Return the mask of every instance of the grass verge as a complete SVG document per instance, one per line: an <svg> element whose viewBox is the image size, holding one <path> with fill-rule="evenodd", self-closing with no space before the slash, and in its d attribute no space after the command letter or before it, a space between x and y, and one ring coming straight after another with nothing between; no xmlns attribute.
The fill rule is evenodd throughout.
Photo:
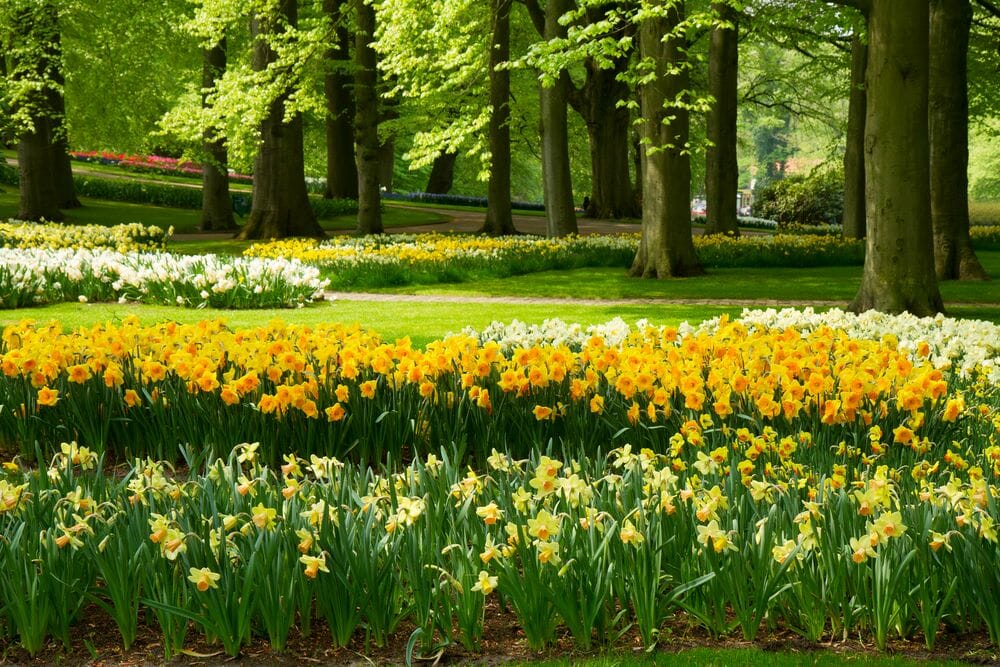
<svg viewBox="0 0 1000 667"><path fill-rule="evenodd" d="M27 318L40 322L58 320L66 330L107 322L115 322L135 314L145 325L167 320L188 323L206 319L221 318L234 328L255 327L274 319L302 325L315 325L328 322L359 323L378 332L388 341L410 336L415 344L422 345L469 325L481 328L496 320L508 322L515 318L530 323L540 323L546 319L558 317L565 321L589 324L604 323L618 316L631 324L644 317L657 324L677 324L685 320L694 323L724 313L735 317L743 310L738 307L698 306L566 306L509 304L356 302L342 301L298 309L248 310L196 310L162 306L105 304L62 304L28 309L0 311L0 328Z"/></svg>

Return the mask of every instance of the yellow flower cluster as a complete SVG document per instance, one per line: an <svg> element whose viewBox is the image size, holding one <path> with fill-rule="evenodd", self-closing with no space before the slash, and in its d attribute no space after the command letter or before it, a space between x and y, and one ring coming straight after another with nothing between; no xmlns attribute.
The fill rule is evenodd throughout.
<svg viewBox="0 0 1000 667"><path fill-rule="evenodd" d="M156 226L146 226L138 223L109 226L91 225L69 225L49 223L28 223L11 220L5 223L0 223L0 247L27 249L31 248L52 249L108 249L120 252L166 250L166 240L173 232L172 228L166 230Z"/></svg>

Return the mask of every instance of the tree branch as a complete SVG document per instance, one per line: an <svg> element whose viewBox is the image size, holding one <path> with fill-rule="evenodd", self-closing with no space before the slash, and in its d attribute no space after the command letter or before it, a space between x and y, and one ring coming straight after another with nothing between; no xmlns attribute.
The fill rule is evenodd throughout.
<svg viewBox="0 0 1000 667"><path fill-rule="evenodd" d="M988 0L975 0L977 5L979 5L989 13L996 18L1000 18L1000 9L994 4Z"/></svg>
<svg viewBox="0 0 1000 667"><path fill-rule="evenodd" d="M526 7L533 25L540 36L544 37L545 27L545 13L537 0L518 0Z"/></svg>

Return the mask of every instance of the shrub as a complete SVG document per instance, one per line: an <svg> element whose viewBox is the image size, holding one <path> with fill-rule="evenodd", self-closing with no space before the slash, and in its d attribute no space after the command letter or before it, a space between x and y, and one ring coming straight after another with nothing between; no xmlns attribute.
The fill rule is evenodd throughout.
<svg viewBox="0 0 1000 667"><path fill-rule="evenodd" d="M754 212L758 216L775 220L782 225L794 224L805 225L826 225L839 223L843 214L844 178L841 170L830 169L808 175L795 175L770 183L755 194Z"/></svg>
<svg viewBox="0 0 1000 667"><path fill-rule="evenodd" d="M200 209L202 205L202 192L200 188L188 187L176 185L143 183L132 180L81 176L75 176L74 181L77 194L84 197L114 201L187 209ZM329 200L310 197L310 203L317 217L323 219L340 215L349 215L357 212L357 202L353 200ZM0 183L17 185L19 181L18 170L8 165L0 164ZM243 193L233 193L234 208L238 212L249 210L250 195Z"/></svg>

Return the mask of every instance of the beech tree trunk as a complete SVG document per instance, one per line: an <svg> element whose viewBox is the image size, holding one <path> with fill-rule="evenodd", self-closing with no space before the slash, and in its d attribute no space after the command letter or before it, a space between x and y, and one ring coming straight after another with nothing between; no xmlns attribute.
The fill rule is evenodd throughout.
<svg viewBox="0 0 1000 667"><path fill-rule="evenodd" d="M690 194L691 168L687 145L689 137L689 111L674 101L681 99L689 87L689 69L686 61L687 41L675 32L684 19L684 4L678 1L668 5L660 0L660 6L666 5L666 15L644 19L639 29L641 57L654 59L655 77L640 88L644 158L643 163L643 189L644 197L640 246L630 271L630 275L651 278L663 278L699 275L705 273L694 250L690 217Z"/></svg>
<svg viewBox="0 0 1000 667"><path fill-rule="evenodd" d="M738 55L738 15L728 2L715 2L712 7L722 21L729 23L729 27L717 26L711 30L709 52L709 92L716 99L708 114L707 133L710 143L706 155L706 184L707 206L706 234L722 234L739 237L737 214L737 198L739 173L737 161L737 111Z"/></svg>
<svg viewBox="0 0 1000 667"><path fill-rule="evenodd" d="M447 194L452 189L454 178L454 168L458 156L457 153L447 152L443 152L436 157L432 166L425 192L433 194Z"/></svg>
<svg viewBox="0 0 1000 667"><path fill-rule="evenodd" d="M928 103L929 55L928 51L929 5L925 2L900 2L896 0L872 0L869 22L869 57L866 80L868 98L865 147L866 193L868 229L864 270L861 286L851 306L856 313L871 309L894 313L906 311L921 316L942 312L943 306L935 274L930 208L929 176Z"/></svg>
<svg viewBox="0 0 1000 667"><path fill-rule="evenodd" d="M930 187L935 269L938 280L985 280L989 278L972 247L969 230L968 185L968 110L967 65L969 36L972 18L972 8L968 0L931 0L929 46L930 56L929 101L930 163Z"/></svg>
<svg viewBox="0 0 1000 667"><path fill-rule="evenodd" d="M627 99L630 95L628 86L616 77L627 69L629 57L616 58L612 68L604 69L591 58L585 64L587 74L583 89L569 91L569 101L575 111L581 115L587 127L590 153L592 183L589 204L584 213L587 217L606 219L636 217L639 213L629 175L629 142L631 121L629 109L617 106L619 101Z"/></svg>
<svg viewBox="0 0 1000 667"><path fill-rule="evenodd" d="M844 160L845 185L842 233L845 238L864 239L867 232L865 186L865 125L866 107L865 72L867 65L868 48L861 38L862 23L855 26L852 42L851 78L845 155Z"/></svg>
<svg viewBox="0 0 1000 667"><path fill-rule="evenodd" d="M252 210L245 224L237 236L240 240L252 240L298 236L321 237L325 236L309 203L304 174L303 123L300 113L286 119L285 104L289 94L286 90L269 105L268 114L261 126L261 144L255 160ZM281 23L275 16L256 16L252 22L253 50L253 68L257 71L264 71L277 60L277 55L268 40L268 35L281 30ZM297 0L281 0L278 11L291 27L297 24Z"/></svg>
<svg viewBox="0 0 1000 667"><path fill-rule="evenodd" d="M60 65L53 73L53 78L58 87L50 91L50 102L54 113L52 121L53 133L54 186L57 200L57 206L61 209L73 209L83 207L76 194L72 170L72 163L69 153L69 145L66 125L64 121L66 114L66 105L64 88L65 80L61 65L61 35L57 31L54 36L54 42L56 50L60 58ZM52 21L57 21L57 16L53 15Z"/></svg>
<svg viewBox="0 0 1000 667"><path fill-rule="evenodd" d="M36 7L21 9L14 17L14 39L23 42L21 48L13 50L11 78L15 81L30 82L31 92L26 93L25 105L30 115L32 127L21 131L18 137L19 195L19 219L30 221L48 220L57 221L65 218L58 207L56 180L58 165L55 146L56 110L53 103L58 90L61 64L61 53L59 49L57 14L52 3L44 3Z"/></svg>
<svg viewBox="0 0 1000 667"><path fill-rule="evenodd" d="M327 184L324 198L358 199L358 176L355 156L354 131L353 125L355 110L352 92L353 78L349 73L350 61L350 34L345 24L343 15L346 0L324 0L324 11L334 26L334 39L325 53L326 67L324 82L327 111L325 122L327 158Z"/></svg>
<svg viewBox="0 0 1000 667"><path fill-rule="evenodd" d="M35 131L22 133L18 146L19 188L20 193L18 219L26 221L59 221L65 219L58 207L54 179L55 165L51 125L50 119L35 116L34 120Z"/></svg>
<svg viewBox="0 0 1000 667"><path fill-rule="evenodd" d="M375 9L366 1L358 2L355 55L356 59L355 88L356 113L354 122L358 179L358 203L357 234L379 234L383 232L380 193L380 147L378 134L377 55L372 45L376 27Z"/></svg>
<svg viewBox="0 0 1000 667"><path fill-rule="evenodd" d="M479 233L497 236L517 233L512 221L511 190L511 146L509 120L510 116L510 73L508 69L497 70L497 65L508 62L510 51L510 16L512 0L491 0L493 24L489 64L491 114L489 124L489 141L491 156L487 210L484 223Z"/></svg>
<svg viewBox="0 0 1000 667"><path fill-rule="evenodd" d="M547 225L547 235L551 237L564 236L578 233L578 229L575 210L570 166L567 109L567 93L570 82L567 75L562 74L551 87L542 86L540 92L541 116L540 129L542 149L543 185ZM549 40L564 38L567 32L565 26L560 25L558 20L568 9L566 0L546 0L544 39Z"/></svg>
<svg viewBox="0 0 1000 667"><path fill-rule="evenodd" d="M215 131L207 131L204 136L203 149L207 156L203 166L202 189L203 193L202 212L199 228L203 231L231 231L237 228L234 216L229 188L228 165L228 153L224 140L215 136ZM207 105L208 91L214 88L227 65L226 41L223 39L211 48L203 49L202 104Z"/></svg>

